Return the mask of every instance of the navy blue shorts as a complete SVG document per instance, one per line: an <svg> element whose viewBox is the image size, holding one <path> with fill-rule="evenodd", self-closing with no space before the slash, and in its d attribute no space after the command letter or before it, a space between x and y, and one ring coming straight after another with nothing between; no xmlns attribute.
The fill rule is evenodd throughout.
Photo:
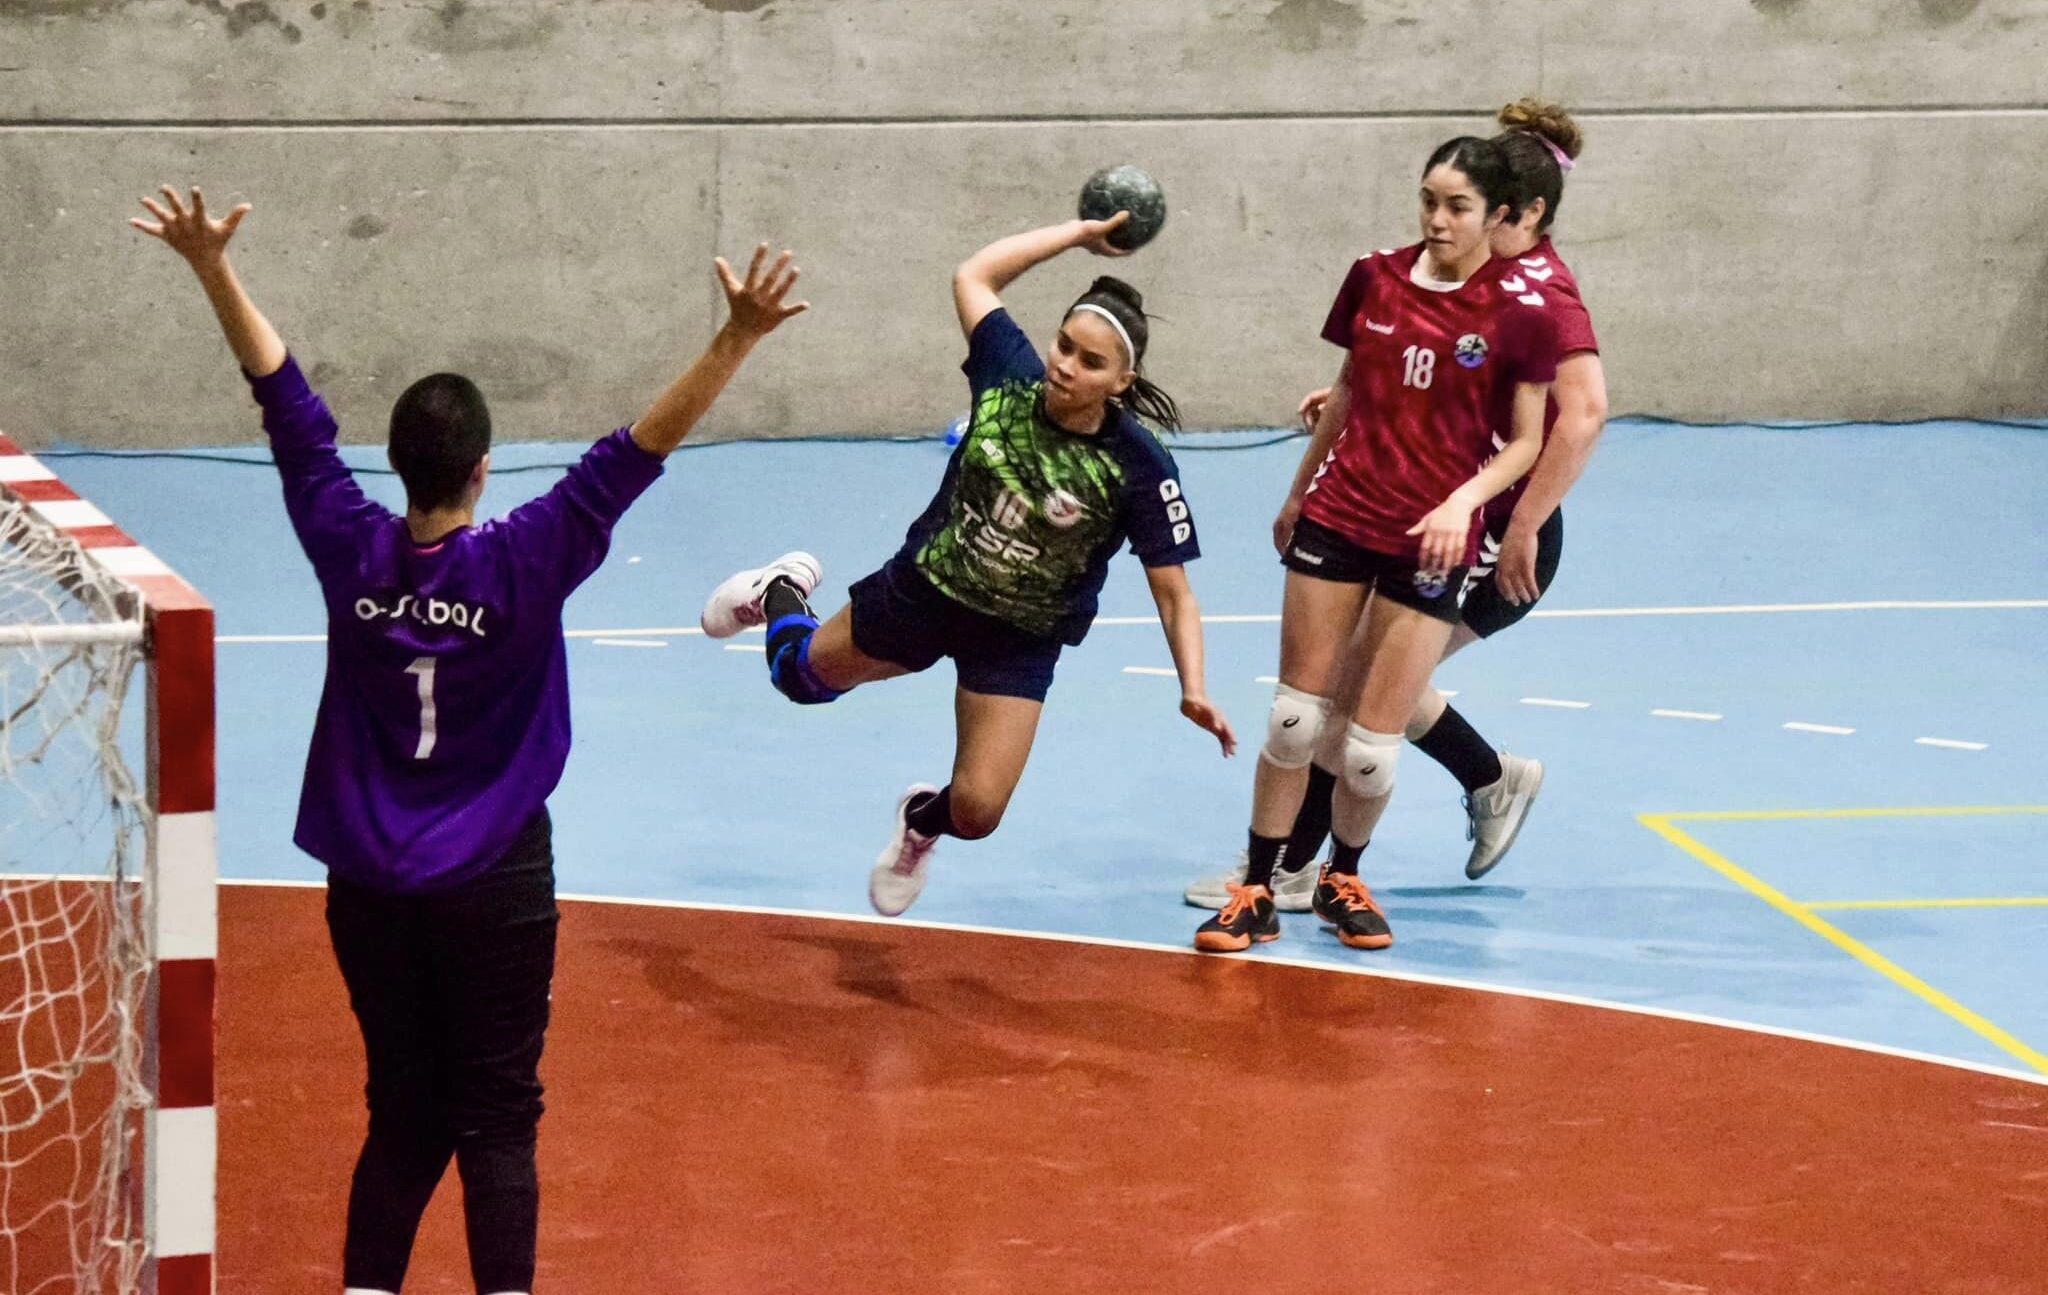
<svg viewBox="0 0 2048 1295"><path fill-rule="evenodd" d="M1378 596L1454 625L1459 621L1469 569L1461 566L1442 573L1421 571L1413 559L1381 554L1356 545L1333 530L1305 518L1298 520L1281 562L1288 570L1330 582L1366 585Z"/></svg>
<svg viewBox="0 0 2048 1295"><path fill-rule="evenodd" d="M920 673L945 656L954 659L959 687L973 693L1044 701L1063 645L1060 641L1029 634L1002 620L964 606L942 593L908 560L894 559L850 588L851 627L854 646L867 655Z"/></svg>

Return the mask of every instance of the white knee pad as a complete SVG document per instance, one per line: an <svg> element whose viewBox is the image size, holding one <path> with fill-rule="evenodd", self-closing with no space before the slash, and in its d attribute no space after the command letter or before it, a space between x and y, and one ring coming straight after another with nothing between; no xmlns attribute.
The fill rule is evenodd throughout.
<svg viewBox="0 0 2048 1295"><path fill-rule="evenodd" d="M1345 744L1342 780L1348 791L1362 799L1375 799L1389 795L1395 783L1395 770L1403 739L1401 735L1377 733L1354 723L1349 728Z"/></svg>
<svg viewBox="0 0 2048 1295"><path fill-rule="evenodd" d="M1330 701L1283 685L1278 685L1270 712L1267 739L1260 756L1265 760L1280 769L1295 770L1307 767L1314 757L1320 733L1329 713Z"/></svg>

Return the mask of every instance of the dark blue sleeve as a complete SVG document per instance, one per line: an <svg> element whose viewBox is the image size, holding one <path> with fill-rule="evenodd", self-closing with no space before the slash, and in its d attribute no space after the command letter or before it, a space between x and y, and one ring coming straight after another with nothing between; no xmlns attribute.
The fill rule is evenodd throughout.
<svg viewBox="0 0 2048 1295"><path fill-rule="evenodd" d="M392 514L367 498L336 451L337 424L325 403L311 388L290 355L276 372L258 378L244 374L262 411L262 421L282 483L287 513L297 538L323 584L351 569L361 553L364 533L388 521Z"/></svg>
<svg viewBox="0 0 2048 1295"><path fill-rule="evenodd" d="M1027 336L1015 323L1004 308L997 308L978 323L969 340L969 353L962 366L976 401L985 391L1010 381L1038 382L1046 376L1043 361Z"/></svg>
<svg viewBox="0 0 2048 1295"><path fill-rule="evenodd" d="M1175 462L1156 438L1132 421L1126 425L1127 453L1124 504L1126 525L1133 551L1147 568L1183 565L1201 556L1191 511L1182 491Z"/></svg>
<svg viewBox="0 0 2048 1295"><path fill-rule="evenodd" d="M548 493L514 510L503 523L515 558L529 569L540 568L563 597L594 573L608 552L612 530L627 508L663 473L663 459L640 448L625 427L596 442Z"/></svg>

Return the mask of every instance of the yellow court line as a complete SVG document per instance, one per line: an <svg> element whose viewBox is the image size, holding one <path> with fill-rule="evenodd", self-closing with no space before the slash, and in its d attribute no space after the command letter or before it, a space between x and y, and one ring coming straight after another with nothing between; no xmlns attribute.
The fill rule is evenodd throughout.
<svg viewBox="0 0 2048 1295"><path fill-rule="evenodd" d="M2008 897L2000 898L1909 899L1890 900L1799 902L1801 907L1810 910L1973 909L2029 907L2048 907L2048 897Z"/></svg>
<svg viewBox="0 0 2048 1295"><path fill-rule="evenodd" d="M1709 811L1672 813L1652 816L1667 822L1754 821L1879 818L1891 817L1918 818L2048 814L2048 805L2009 805L2005 806L1948 806L1752 811Z"/></svg>
<svg viewBox="0 0 2048 1295"><path fill-rule="evenodd" d="M1638 815L1638 821L1667 841L1897 985L1916 996L2042 1074L2048 1074L2048 1054L2037 1051L2013 1035L1869 948L1813 912L1811 908L1791 899L1671 824L1674 818L1722 818L1718 815L1644 815ZM1827 816L1846 816L1839 811Z"/></svg>

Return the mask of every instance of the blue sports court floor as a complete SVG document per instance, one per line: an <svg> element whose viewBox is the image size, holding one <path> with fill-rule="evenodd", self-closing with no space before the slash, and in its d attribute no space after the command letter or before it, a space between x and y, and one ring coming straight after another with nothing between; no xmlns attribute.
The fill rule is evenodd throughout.
<svg viewBox="0 0 2048 1295"><path fill-rule="evenodd" d="M1570 503L1562 572L1535 617L1450 663L1438 677L1482 733L1547 763L1545 791L1514 853L1484 885L1466 885L1456 784L1426 759L1412 758L1365 867L1397 934L1391 951L1355 953L1302 917L1263 956L1586 998L1839 1038L2037 1078L2048 1064L2048 767L2038 738L2048 706L2048 529L2039 522L2043 429L1954 423L1790 429L1696 428L1625 421L1614 424ZM950 759L950 668L869 688L830 707L797 709L769 690L758 652L706 641L694 629L703 594L728 571L803 546L826 563L822 611L890 551L936 484L947 451L933 442L735 444L685 449L619 530L612 559L569 605L577 750L553 804L564 893L865 915L865 876L905 783L943 776ZM1302 442L1226 436L1182 439L1176 449L1207 556L1190 570L1208 620L1209 680L1246 746L1233 762L1177 714L1168 658L1134 559L1120 558L1093 635L1063 660L1032 762L1001 833L985 843L946 842L913 919L1185 947L1201 915L1178 900L1184 882L1235 860L1275 662L1280 574L1266 535ZM220 612L220 845L227 878L313 881L320 871L289 844L300 767L322 673L321 607L259 450L238 449L218 460L44 453L56 470L209 594ZM498 514L550 485L554 473L581 445L501 446L485 507ZM380 475L369 488L396 503L395 481Z"/></svg>

